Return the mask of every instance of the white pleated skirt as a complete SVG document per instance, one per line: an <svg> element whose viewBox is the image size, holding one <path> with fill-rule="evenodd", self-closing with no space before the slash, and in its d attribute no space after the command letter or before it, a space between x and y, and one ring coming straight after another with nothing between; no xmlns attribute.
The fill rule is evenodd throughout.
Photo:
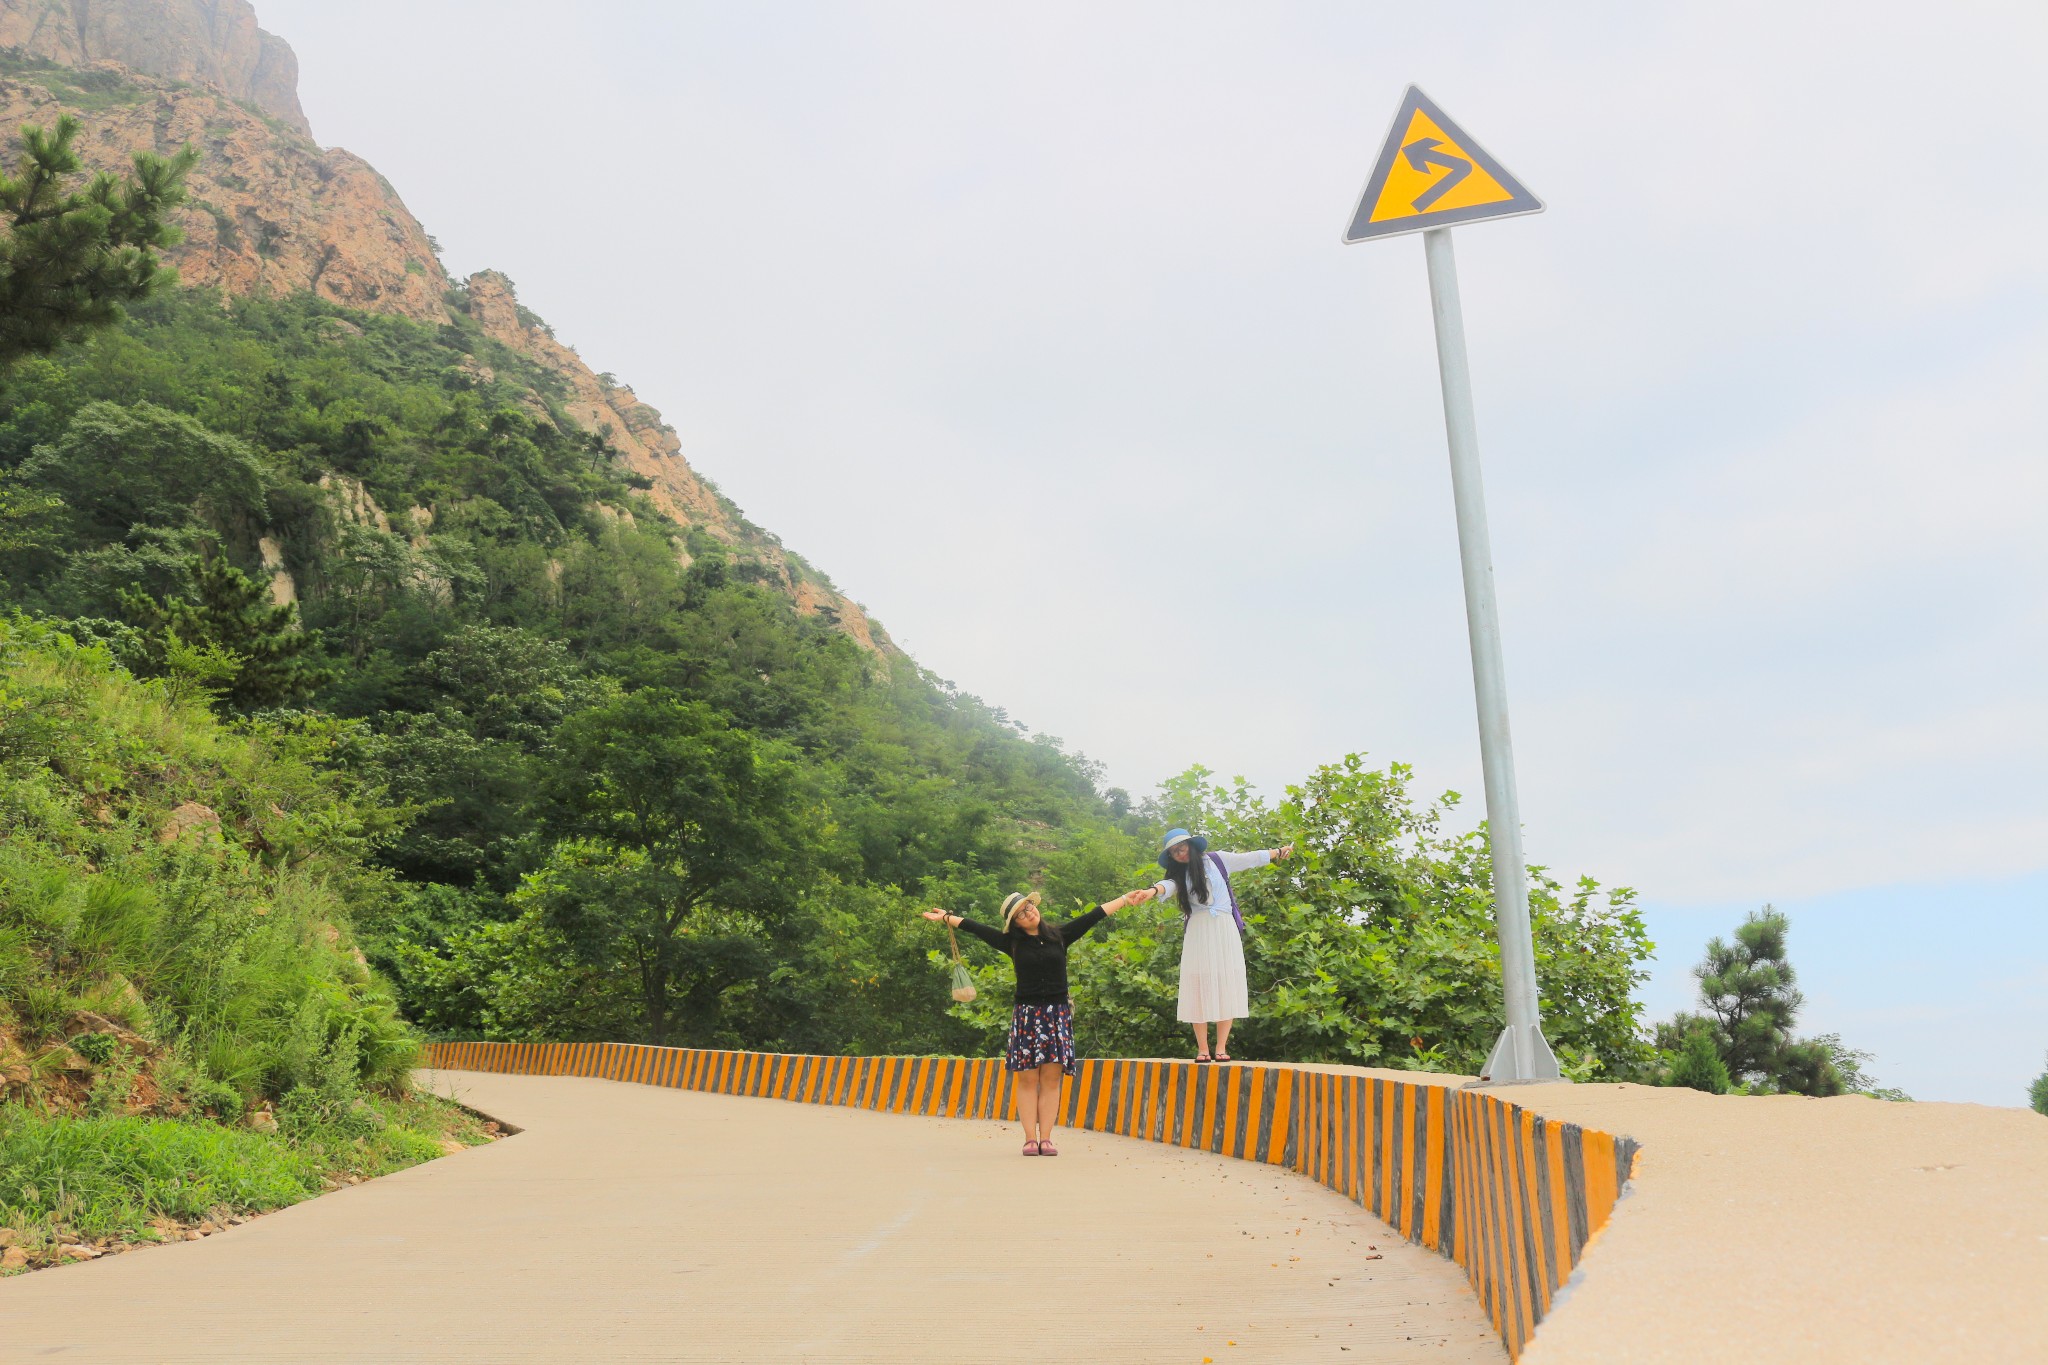
<svg viewBox="0 0 2048 1365"><path fill-rule="evenodd" d="M1241 937L1230 915L1213 915L1199 910L1188 917L1184 933L1177 1018L1183 1023L1202 1023L1245 1018L1248 1014L1248 985Z"/></svg>

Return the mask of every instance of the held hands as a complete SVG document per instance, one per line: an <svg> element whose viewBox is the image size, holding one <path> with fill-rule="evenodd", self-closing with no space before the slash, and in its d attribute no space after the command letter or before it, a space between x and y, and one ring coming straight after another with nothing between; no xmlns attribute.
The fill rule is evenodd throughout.
<svg viewBox="0 0 2048 1365"><path fill-rule="evenodd" d="M921 912L923 918L929 921L938 922L944 922L952 918L949 912L937 908L933 908Z"/></svg>
<svg viewBox="0 0 2048 1365"><path fill-rule="evenodd" d="M1156 888L1146 887L1126 893L1113 901L1106 903L1103 907L1106 914L1113 915L1120 910L1133 905L1141 905L1152 899L1157 894Z"/></svg>
<svg viewBox="0 0 2048 1365"><path fill-rule="evenodd" d="M1273 862L1283 860L1293 855L1293 845L1289 844L1270 851Z"/></svg>

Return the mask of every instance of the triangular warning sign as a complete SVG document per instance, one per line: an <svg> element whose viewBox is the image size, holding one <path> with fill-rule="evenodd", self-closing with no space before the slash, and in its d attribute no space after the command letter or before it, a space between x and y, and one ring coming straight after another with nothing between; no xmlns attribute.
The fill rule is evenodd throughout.
<svg viewBox="0 0 2048 1365"><path fill-rule="evenodd" d="M1413 85L1404 97L1344 240L1348 243L1486 219L1542 212L1544 205Z"/></svg>

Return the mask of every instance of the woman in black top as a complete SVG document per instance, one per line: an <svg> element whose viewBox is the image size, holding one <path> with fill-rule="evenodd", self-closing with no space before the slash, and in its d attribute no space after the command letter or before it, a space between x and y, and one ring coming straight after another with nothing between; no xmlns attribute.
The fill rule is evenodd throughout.
<svg viewBox="0 0 2048 1365"><path fill-rule="evenodd" d="M962 928L1011 958L1016 976L1015 1006L1005 1059L1007 1068L1016 1074L1017 1109L1025 1131L1024 1156L1058 1156L1051 1137L1058 1109L1064 1075L1077 1071L1066 970L1066 951L1108 915L1152 897L1149 889L1129 893L1061 924L1040 916L1040 892L1013 894L1002 905L1003 926L1000 930L936 908L923 912L926 919Z"/></svg>

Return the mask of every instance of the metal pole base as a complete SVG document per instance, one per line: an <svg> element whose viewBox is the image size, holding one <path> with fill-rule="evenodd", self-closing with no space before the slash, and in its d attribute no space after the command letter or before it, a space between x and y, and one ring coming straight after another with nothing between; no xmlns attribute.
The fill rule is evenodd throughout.
<svg viewBox="0 0 2048 1365"><path fill-rule="evenodd" d="M1503 1030L1477 1083L1490 1085L1563 1081L1558 1062L1539 1025L1509 1026Z"/></svg>

